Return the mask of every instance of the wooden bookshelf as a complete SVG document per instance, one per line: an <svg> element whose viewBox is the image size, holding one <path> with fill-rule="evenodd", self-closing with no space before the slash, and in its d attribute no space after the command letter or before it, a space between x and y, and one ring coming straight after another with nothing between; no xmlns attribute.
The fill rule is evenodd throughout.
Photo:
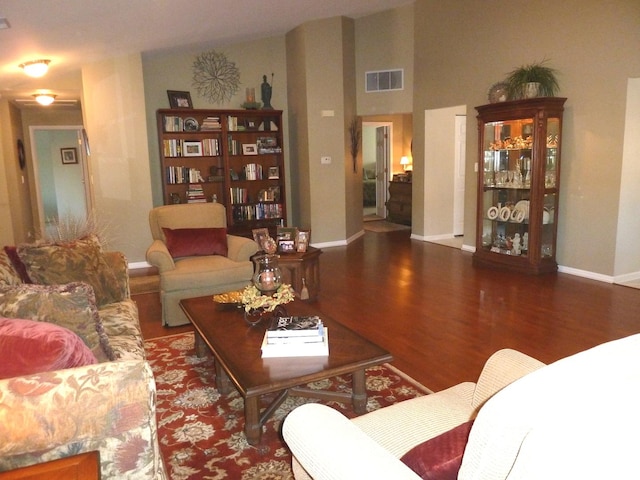
<svg viewBox="0 0 640 480"><path fill-rule="evenodd" d="M282 118L282 111L272 110L161 109L156 112L160 158L162 170L163 199L165 204L205 202L216 201L225 205L227 212L227 224L230 233L249 236L253 228L268 228L273 231L279 225L286 225L286 202Z"/></svg>

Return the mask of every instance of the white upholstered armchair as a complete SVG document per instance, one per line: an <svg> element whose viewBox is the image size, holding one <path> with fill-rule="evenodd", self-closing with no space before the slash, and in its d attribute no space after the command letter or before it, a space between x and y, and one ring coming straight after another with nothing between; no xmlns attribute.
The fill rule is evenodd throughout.
<svg viewBox="0 0 640 480"><path fill-rule="evenodd" d="M640 478L640 458L638 454L638 433L640 429L640 333L603 344L545 366L527 356L512 350L500 350L489 359L477 383L464 383L434 394L403 402L378 410L349 421L337 411L319 404L308 404L297 408L284 420L283 435L295 458L293 463L296 480L312 477L316 480L364 478L372 480L422 478L399 460L415 445L426 440L440 438L453 427L475 417L461 454L459 470L448 477L463 480L510 480L623 479ZM440 478L430 472L424 478Z"/></svg>
<svg viewBox="0 0 640 480"><path fill-rule="evenodd" d="M253 272L253 264L249 258L258 251L258 246L252 239L226 234L226 207L217 203L197 203L159 206L151 210L149 217L151 233L154 240L146 254L147 261L159 269L162 309L162 320L164 325L174 326L187 324L188 320L179 305L180 299L217 294L242 288L250 283Z"/></svg>

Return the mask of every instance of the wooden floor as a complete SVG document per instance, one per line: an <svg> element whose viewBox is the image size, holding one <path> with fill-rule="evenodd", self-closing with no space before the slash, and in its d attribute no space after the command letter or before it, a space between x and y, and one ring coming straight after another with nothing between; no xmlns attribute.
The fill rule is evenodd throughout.
<svg viewBox="0 0 640 480"><path fill-rule="evenodd" d="M385 233L368 232L349 246L325 249L320 259L321 289L317 305L320 310L387 349L395 356L393 364L435 391L464 381L476 379L486 358L496 350L506 347L518 349L547 363L604 342L640 332L640 290L622 286L603 283L565 274L529 276L472 267L470 254L457 249L409 239L409 231ZM148 338L188 331L191 327L162 327L160 323L160 306L157 293L134 296L139 306L143 335Z"/></svg>

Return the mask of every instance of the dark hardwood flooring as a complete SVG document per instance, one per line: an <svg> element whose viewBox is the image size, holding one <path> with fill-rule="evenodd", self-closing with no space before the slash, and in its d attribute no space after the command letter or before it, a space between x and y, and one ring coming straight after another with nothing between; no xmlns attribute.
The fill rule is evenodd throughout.
<svg viewBox="0 0 640 480"><path fill-rule="evenodd" d="M388 233L369 232L349 246L325 249L320 258L321 287L317 308L390 351L395 359L393 364L435 391L465 381L476 380L485 361L496 350L507 347L519 350L548 363L604 342L640 332L640 290L590 280L565 274L530 276L495 270L473 268L471 254L457 249L409 239L408 230ZM189 331L191 327L163 327L160 323L160 306L157 293L133 296L139 307L143 335L148 338Z"/></svg>

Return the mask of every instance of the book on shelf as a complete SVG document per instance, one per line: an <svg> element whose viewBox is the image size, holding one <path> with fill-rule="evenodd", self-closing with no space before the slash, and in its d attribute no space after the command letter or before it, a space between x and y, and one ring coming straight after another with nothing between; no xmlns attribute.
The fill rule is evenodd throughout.
<svg viewBox="0 0 640 480"><path fill-rule="evenodd" d="M329 356L329 351L328 328L324 328L321 342L299 342L283 343L279 344L275 343L269 343L269 331L265 332L261 348L262 354L262 358L291 357Z"/></svg>
<svg viewBox="0 0 640 480"><path fill-rule="evenodd" d="M324 332L324 327L322 321L319 316L287 316L285 317L274 317L267 329L266 334L268 338L281 337L322 337Z"/></svg>

